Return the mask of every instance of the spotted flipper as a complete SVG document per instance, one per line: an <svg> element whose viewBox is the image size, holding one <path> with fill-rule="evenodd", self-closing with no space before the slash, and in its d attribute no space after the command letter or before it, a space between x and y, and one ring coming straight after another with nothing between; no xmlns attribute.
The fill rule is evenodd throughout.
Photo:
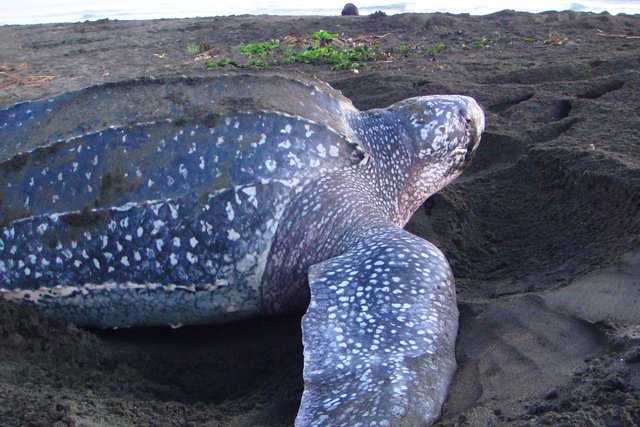
<svg viewBox="0 0 640 427"><path fill-rule="evenodd" d="M312 266L309 273L311 302L302 322L304 350L304 391L296 425L372 426L423 425L433 423L438 417L456 366L454 350L458 324L458 313L452 273L442 253L433 245L396 227L372 231L344 254Z"/></svg>

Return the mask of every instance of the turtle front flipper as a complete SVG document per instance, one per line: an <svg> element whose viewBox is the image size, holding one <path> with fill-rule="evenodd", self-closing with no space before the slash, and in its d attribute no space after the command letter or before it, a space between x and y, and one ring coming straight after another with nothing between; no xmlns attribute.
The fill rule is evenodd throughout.
<svg viewBox="0 0 640 427"><path fill-rule="evenodd" d="M369 232L346 253L311 267L309 274L311 301L302 323L304 351L304 392L295 425L371 426L429 425L438 418L456 367L455 346L458 324L458 315L453 277L447 260L434 245L395 226Z"/></svg>

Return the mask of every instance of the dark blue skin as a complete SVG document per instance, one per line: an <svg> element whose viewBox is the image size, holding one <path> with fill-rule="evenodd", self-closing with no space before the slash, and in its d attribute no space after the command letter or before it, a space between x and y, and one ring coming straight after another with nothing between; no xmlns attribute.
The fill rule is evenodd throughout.
<svg viewBox="0 0 640 427"><path fill-rule="evenodd" d="M94 88L46 101L19 105L0 113L0 138L13 144L0 144L0 197L0 297L37 306L43 313L82 325L105 327L216 322L254 315L304 311L305 389L296 425L413 425L430 423L437 418L455 367L454 347L458 321L453 280L447 261L435 246L402 230L414 210L428 197L459 175L477 146L485 121L481 110L470 97L417 97L380 110L360 112L330 87L314 80L242 75L215 78L197 83L173 80L190 94L191 105L174 93L152 106L143 106L137 117L148 124L126 125L130 102L166 86L150 81L128 83L122 108L110 109L106 99L122 88L116 85ZM34 134L67 135L77 132L76 117L83 117L83 129L100 129L100 113L78 114L94 103L108 121L121 126L63 141L39 144ZM15 153L16 139L33 149L23 154ZM252 98L237 100L240 89L252 88ZM178 109L188 117L167 120Z"/></svg>

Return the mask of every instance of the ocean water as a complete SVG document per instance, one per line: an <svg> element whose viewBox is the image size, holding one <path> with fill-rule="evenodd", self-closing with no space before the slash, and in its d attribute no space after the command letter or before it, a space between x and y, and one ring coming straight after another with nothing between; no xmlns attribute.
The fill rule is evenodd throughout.
<svg viewBox="0 0 640 427"><path fill-rule="evenodd" d="M62 22L73 22L106 18L113 19L142 19L175 18L247 14L304 15L338 15L346 1L342 0L241 0L226 2L211 0L21 0L0 0L0 25L9 24L28 24ZM354 2L360 10L360 14L368 14L380 9L388 14L412 12L439 12L485 14L507 9L535 12L554 10L566 10L617 13L640 14L640 0L621 1L617 0L539 0L528 4L514 5L514 1L500 0L460 0L456 2L436 2L429 0L421 0L407 1L363 0Z"/></svg>

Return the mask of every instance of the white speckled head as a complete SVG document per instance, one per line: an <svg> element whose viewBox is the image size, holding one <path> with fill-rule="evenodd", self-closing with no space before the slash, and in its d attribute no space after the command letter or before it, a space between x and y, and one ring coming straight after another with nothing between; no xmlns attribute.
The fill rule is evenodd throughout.
<svg viewBox="0 0 640 427"><path fill-rule="evenodd" d="M475 100L467 96L451 95L439 95L410 98L396 103L385 109L370 110L364 113L357 127L366 150L374 160L379 190L389 197L397 198L398 203L393 215L395 223L404 224L424 200L447 185L460 175L473 156L479 144L485 123L484 113Z"/></svg>
<svg viewBox="0 0 640 427"><path fill-rule="evenodd" d="M472 157L479 144L481 134L484 130L485 120L483 111L474 99L466 96L452 95L413 97L390 107L400 125L400 132L404 134L403 143L410 146L413 153L412 176L422 182L422 188L429 188L429 193L433 193L446 185L459 175Z"/></svg>
<svg viewBox="0 0 640 427"><path fill-rule="evenodd" d="M428 168L432 162L452 161L451 166L457 169L462 169L478 146L481 134L484 129L484 113L475 100L469 97L456 95L447 95L443 96L427 96L408 99L393 105L390 109L394 111L402 126L418 160L423 161Z"/></svg>

